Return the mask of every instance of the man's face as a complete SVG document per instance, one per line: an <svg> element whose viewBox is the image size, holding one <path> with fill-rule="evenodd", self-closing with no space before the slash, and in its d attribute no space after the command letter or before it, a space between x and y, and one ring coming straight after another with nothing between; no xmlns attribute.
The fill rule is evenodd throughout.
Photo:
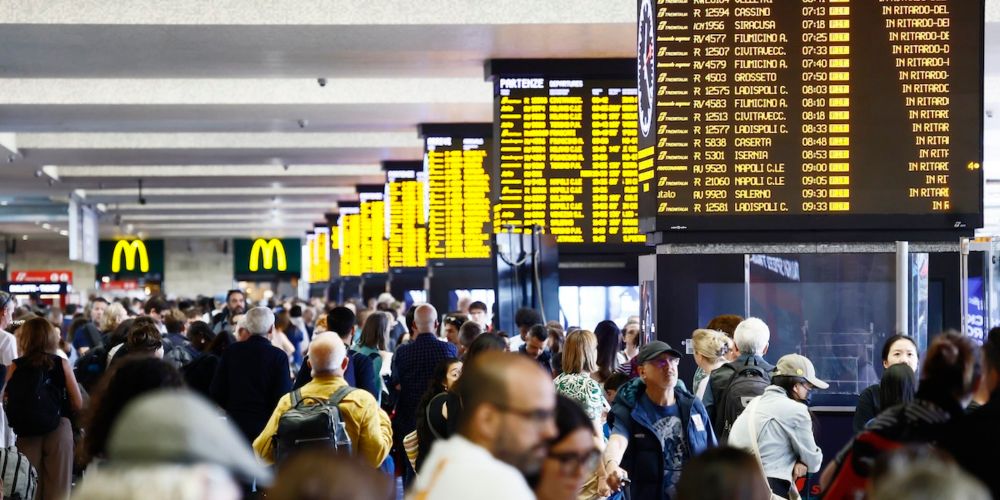
<svg viewBox="0 0 1000 500"><path fill-rule="evenodd" d="M227 307L232 315L239 314L245 312L246 300L244 295L240 293L234 293L228 298L227 303Z"/></svg>
<svg viewBox="0 0 1000 500"><path fill-rule="evenodd" d="M445 323L445 334L448 342L454 345L459 345L459 338L458 340L459 333L459 329L450 323Z"/></svg>
<svg viewBox="0 0 1000 500"><path fill-rule="evenodd" d="M93 303L91 310L91 320L95 322L95 323L99 323L103 317L104 313L108 306L106 303L98 301Z"/></svg>
<svg viewBox="0 0 1000 500"><path fill-rule="evenodd" d="M652 360L651 360L640 365L639 369L640 375L647 386L658 389L667 390L672 390L675 386L678 379L678 372L679 358L675 357L668 353L663 353Z"/></svg>
<svg viewBox="0 0 1000 500"><path fill-rule="evenodd" d="M486 325L486 311L479 309L470 309L469 314L470 320L484 326Z"/></svg>
<svg viewBox="0 0 1000 500"><path fill-rule="evenodd" d="M544 350L545 346L545 341L529 336L529 337L525 345L525 352L533 358L537 359L541 355Z"/></svg>
<svg viewBox="0 0 1000 500"><path fill-rule="evenodd" d="M549 442L556 437L557 431L554 418L555 406L555 394L554 385L538 370L526 370L511 376L516 380L510 387L517 390L510 390L509 404L501 410L498 430L492 452L496 458L516 468L524 474L533 474L538 472L547 454Z"/></svg>

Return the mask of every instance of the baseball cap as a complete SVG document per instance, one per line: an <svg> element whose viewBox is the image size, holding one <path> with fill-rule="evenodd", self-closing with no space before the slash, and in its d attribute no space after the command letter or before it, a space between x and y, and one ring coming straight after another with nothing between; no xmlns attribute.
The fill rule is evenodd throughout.
<svg viewBox="0 0 1000 500"><path fill-rule="evenodd" d="M808 358L798 354L788 354L779 359L773 375L778 376L789 376L802 378L817 388L822 389L826 389L830 386L825 382L817 378L814 366Z"/></svg>
<svg viewBox="0 0 1000 500"><path fill-rule="evenodd" d="M675 357L680 358L682 357L681 353L673 348L668 344L662 341L657 340L650 342L641 347L636 357L638 363L641 364L649 361L664 353L668 353Z"/></svg>
<svg viewBox="0 0 1000 500"><path fill-rule="evenodd" d="M271 483L272 474L256 457L244 438L230 422L224 419L205 399L189 390L158 390L144 395L127 405L113 426L108 443L108 456L110 464L205 463L223 466L236 477L248 483L254 481L265 486Z"/></svg>

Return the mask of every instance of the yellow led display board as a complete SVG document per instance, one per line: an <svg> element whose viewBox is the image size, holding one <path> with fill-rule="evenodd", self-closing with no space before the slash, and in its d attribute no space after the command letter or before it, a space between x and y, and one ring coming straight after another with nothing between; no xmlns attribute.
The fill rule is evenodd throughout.
<svg viewBox="0 0 1000 500"><path fill-rule="evenodd" d="M427 189L426 177L423 171L423 163L419 161L395 161L382 163L387 176L386 193L386 207L388 215L388 260L390 268L421 268L427 266L427 227L425 221L425 196Z"/></svg>

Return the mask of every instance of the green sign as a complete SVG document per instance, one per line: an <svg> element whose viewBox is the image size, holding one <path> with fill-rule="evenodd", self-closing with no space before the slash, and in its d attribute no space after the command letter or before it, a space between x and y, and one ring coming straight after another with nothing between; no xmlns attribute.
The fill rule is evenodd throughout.
<svg viewBox="0 0 1000 500"><path fill-rule="evenodd" d="M286 276L301 276L301 241L297 239L257 238L259 239L234 239L234 273L237 279L249 279Z"/></svg>
<svg viewBox="0 0 1000 500"><path fill-rule="evenodd" d="M150 280L162 280L164 267L164 241L160 240L122 239L118 240L100 240L99 245L99 260L96 269L97 276L104 276L120 278L140 278Z"/></svg>

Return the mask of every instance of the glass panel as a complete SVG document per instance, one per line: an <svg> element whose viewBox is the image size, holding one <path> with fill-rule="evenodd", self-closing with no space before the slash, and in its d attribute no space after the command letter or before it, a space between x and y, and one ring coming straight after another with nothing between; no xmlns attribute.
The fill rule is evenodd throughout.
<svg viewBox="0 0 1000 500"><path fill-rule="evenodd" d="M625 325L630 317L638 317L640 310L640 292L638 286L613 286L609 287L593 286L559 286L559 297L562 322L564 326L577 326L587 329L593 330L597 323L604 320L612 320L621 327Z"/></svg>
<svg viewBox="0 0 1000 500"><path fill-rule="evenodd" d="M881 350L885 341L895 331L895 255L890 253L860 253L856 254L785 254L751 255L748 260L750 314L764 320L771 329L770 347L765 358L774 364L784 354L799 353L809 358L815 365L820 378L830 383L829 390L816 392L819 404L853 404L852 397L868 386L878 382L881 371Z"/></svg>

